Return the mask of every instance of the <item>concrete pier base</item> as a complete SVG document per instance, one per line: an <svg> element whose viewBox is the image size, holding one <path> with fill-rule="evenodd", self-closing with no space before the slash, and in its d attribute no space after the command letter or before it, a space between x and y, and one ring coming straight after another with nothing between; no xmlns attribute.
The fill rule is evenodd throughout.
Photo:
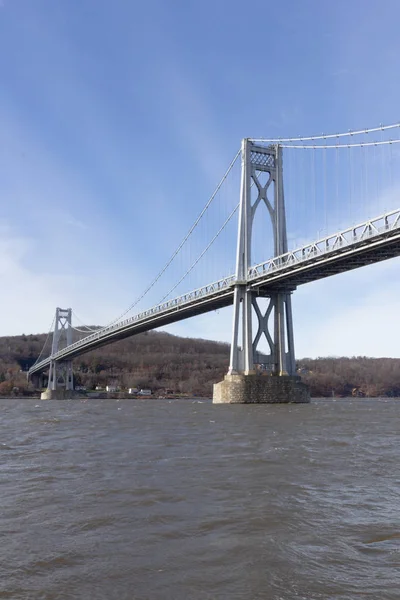
<svg viewBox="0 0 400 600"><path fill-rule="evenodd" d="M78 398L83 398L84 396L78 392L74 390L57 389L57 390L46 389L45 391L41 393L41 400L66 400Z"/></svg>
<svg viewBox="0 0 400 600"><path fill-rule="evenodd" d="M213 394L213 403L306 403L310 402L310 394L308 386L301 382L300 376L270 376L262 374L251 374L247 375L241 374L229 374L225 376L224 380L214 385Z"/></svg>

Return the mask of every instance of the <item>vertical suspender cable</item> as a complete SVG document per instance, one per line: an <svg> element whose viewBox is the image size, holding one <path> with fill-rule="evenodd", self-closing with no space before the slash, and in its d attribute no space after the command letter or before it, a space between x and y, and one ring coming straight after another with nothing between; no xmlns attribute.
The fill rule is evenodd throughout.
<svg viewBox="0 0 400 600"><path fill-rule="evenodd" d="M316 177L315 162L315 158L316 154L315 149L311 150L312 157L312 161L311 168L312 172L311 176L312 194L313 212L312 221L313 225L312 229L315 230L317 223L317 208L316 203L317 205L316 196Z"/></svg>
<svg viewBox="0 0 400 600"><path fill-rule="evenodd" d="M350 184L349 188L350 196L350 221L354 222L353 205L353 161L354 151L353 149L349 147L348 149L349 155L349 168Z"/></svg>
<svg viewBox="0 0 400 600"><path fill-rule="evenodd" d="M307 190L308 173L306 169L306 164L307 160L306 153L302 150L300 150L302 157L302 162L301 177L303 184L303 198L302 205L297 215L297 220L301 223L301 227L304 228L304 220L308 223L310 222L309 216L310 206L309 206Z"/></svg>
<svg viewBox="0 0 400 600"><path fill-rule="evenodd" d="M383 205L384 209L385 213L387 209L386 201L387 203L387 194L386 190L387 186L386 182L387 162L385 159L385 154L387 155L388 151L385 146L387 145L383 145L380 147L381 159L381 174L379 191L378 192L380 196L384 201ZM383 141L383 132L381 129L381 141Z"/></svg>
<svg viewBox="0 0 400 600"><path fill-rule="evenodd" d="M390 177L390 189L392 193L393 185L393 146L391 142L391 140L389 145L390 147L390 171L389 169Z"/></svg>
<svg viewBox="0 0 400 600"><path fill-rule="evenodd" d="M296 247L297 241L297 230L298 224L295 218L295 207L298 201L298 198L296 184L295 161L295 157L294 153L292 149L287 149L287 154L290 159L290 197L289 195L291 201L285 203L288 205L290 211L292 224L293 238L292 242Z"/></svg>
<svg viewBox="0 0 400 600"><path fill-rule="evenodd" d="M324 208L324 228L325 236L327 233L327 175L326 154L326 149L323 149L323 186Z"/></svg>
<svg viewBox="0 0 400 600"><path fill-rule="evenodd" d="M285 203L287 219L287 228L288 236L291 236L291 240L287 242L291 244L291 245L296 244L296 223L294 217L294 206L296 199L295 194L293 191L293 153L289 148L285 153L285 172Z"/></svg>
<svg viewBox="0 0 400 600"><path fill-rule="evenodd" d="M374 204L379 207L379 211L380 213L379 194L379 175L378 171L380 171L380 166L378 162L378 154L379 150L376 144L373 148L373 164L372 168L374 172L373 174L374 190L373 189L374 197Z"/></svg>
<svg viewBox="0 0 400 600"><path fill-rule="evenodd" d="M337 215L341 215L341 211L339 205L339 175L340 171L339 166L339 151L338 147L336 147L335 152L335 166L336 174L335 172L336 186L336 200L335 202ZM335 223L335 229L336 227L336 221Z"/></svg>
<svg viewBox="0 0 400 600"><path fill-rule="evenodd" d="M299 167L299 156L297 152L293 151L292 155L293 163L293 184L295 201L293 207L293 221L296 225L295 224L296 234L296 243L299 232L299 225L297 217L298 209L301 202L300 188Z"/></svg>
<svg viewBox="0 0 400 600"><path fill-rule="evenodd" d="M370 212L369 208L370 206L369 190L368 181L367 159L366 154L366 147L362 146L363 171L364 175L365 199L364 205L366 206L368 212Z"/></svg>

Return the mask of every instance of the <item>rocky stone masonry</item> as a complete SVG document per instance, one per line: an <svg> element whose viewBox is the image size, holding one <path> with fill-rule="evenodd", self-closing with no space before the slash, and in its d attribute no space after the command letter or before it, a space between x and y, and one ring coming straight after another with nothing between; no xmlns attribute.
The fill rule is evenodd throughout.
<svg viewBox="0 0 400 600"><path fill-rule="evenodd" d="M263 374L251 374L247 375L239 374L234 375L226 375L223 381L214 385L213 396L213 403L306 403L310 402L310 394L308 386L301 382L300 376L270 376Z"/></svg>

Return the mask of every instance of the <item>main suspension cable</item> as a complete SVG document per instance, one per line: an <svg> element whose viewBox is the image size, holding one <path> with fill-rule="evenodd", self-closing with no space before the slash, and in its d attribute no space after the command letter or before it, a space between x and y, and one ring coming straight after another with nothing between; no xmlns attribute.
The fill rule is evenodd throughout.
<svg viewBox="0 0 400 600"><path fill-rule="evenodd" d="M34 366L39 362L50 336L51 332L52 332L55 321L55 316L54 316L49 330L45 341L41 351L33 366Z"/></svg>
<svg viewBox="0 0 400 600"><path fill-rule="evenodd" d="M88 332L94 332L98 331L99 327L97 328L92 328L85 324L82 319L79 318L75 311L71 311L74 316L80 323L85 329ZM77 331L81 331L78 328L74 327L71 328L75 330Z"/></svg>
<svg viewBox="0 0 400 600"><path fill-rule="evenodd" d="M282 148L307 149L343 149L348 148L373 146L390 145L400 143L400 139L390 139L392 140L379 141L367 142L363 142L351 144L343 143L344 144L320 145L302 145L282 144L281 146Z"/></svg>
<svg viewBox="0 0 400 600"><path fill-rule="evenodd" d="M233 167L241 153L240 149L236 154L222 178L208 201L192 226L175 251L165 265L158 274L137 299L119 316L107 325L111 325L119 321L135 307L147 294L154 286L171 264L197 226L216 196Z"/></svg>
<svg viewBox="0 0 400 600"><path fill-rule="evenodd" d="M206 253L233 217L237 211L240 205L240 201L227 218L216 234L214 236L209 243L193 263L190 267L176 284L170 289L168 293L163 296L159 303L160 304L169 296L190 273L196 265ZM254 180L252 179L250 187L253 188L254 184Z"/></svg>
<svg viewBox="0 0 400 600"><path fill-rule="evenodd" d="M100 330L102 328L100 327L97 329L93 329L89 328L81 329L77 327L70 327L75 331L76 331L80 333L84 333L88 334L90 333L94 333ZM85 325L84 327L86 327Z"/></svg>
<svg viewBox="0 0 400 600"><path fill-rule="evenodd" d="M232 218L240 206L240 202L237 205L228 217L224 223L209 243L206 247L197 258L191 266L176 284L169 291L160 301L159 304L165 300L178 286L189 274L209 249Z"/></svg>
<svg viewBox="0 0 400 600"><path fill-rule="evenodd" d="M255 142L264 142L280 144L284 142L308 141L329 139L333 138L346 137L358 135L371 133L379 131L384 131L400 127L400 122L393 124L384 126L382 125L375 128L352 131L336 134L324 134L312 136L307 136L305 137L301 136L290 138L250 138L250 141Z"/></svg>

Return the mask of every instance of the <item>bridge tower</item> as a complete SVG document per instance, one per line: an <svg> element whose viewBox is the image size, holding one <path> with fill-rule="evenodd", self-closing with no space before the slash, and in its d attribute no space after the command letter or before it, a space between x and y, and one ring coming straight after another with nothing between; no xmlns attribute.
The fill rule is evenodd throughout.
<svg viewBox="0 0 400 600"><path fill-rule="evenodd" d="M278 145L264 146L257 145L247 139L243 139L241 152L242 166L239 224L238 231L232 339L229 370L223 381L214 385L213 401L217 403L309 402L309 390L296 374L291 299L292 290L284 287L280 290L259 292L248 285L248 273L251 266L251 247L253 226L257 209L261 202L265 202L271 221L274 246L274 256L280 256L288 251L283 184L282 148ZM257 350L263 334L268 342L269 354L263 355ZM259 303L260 296L269 298L268 308L264 313ZM257 334L253 336L253 316L258 323ZM251 189L253 185L258 193L256 199L252 200ZM262 173L266 173L267 180L264 186L261 179ZM268 193L273 185L272 199Z"/></svg>
<svg viewBox="0 0 400 600"><path fill-rule="evenodd" d="M56 309L55 324L53 337L47 389L41 396L42 399L62 399L72 397L74 393L72 362L71 360L62 361L53 359L53 356L64 347L72 344L72 309L64 309L57 307Z"/></svg>

